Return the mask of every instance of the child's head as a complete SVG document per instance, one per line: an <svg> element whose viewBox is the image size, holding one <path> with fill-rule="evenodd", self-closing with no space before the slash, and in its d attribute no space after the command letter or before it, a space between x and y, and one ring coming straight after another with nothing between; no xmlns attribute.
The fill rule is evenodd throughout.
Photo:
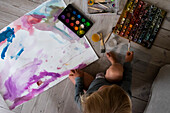
<svg viewBox="0 0 170 113"><path fill-rule="evenodd" d="M118 81L122 80L123 76L123 66L122 65L118 63L115 63L113 64L107 69L105 77L108 81L113 82L114 81Z"/></svg>
<svg viewBox="0 0 170 113"><path fill-rule="evenodd" d="M120 87L116 85L111 85L93 93L89 96L88 97L82 96L81 98L82 104L82 108L84 112L85 113L132 113L132 108L131 101L129 97L125 91Z"/></svg>

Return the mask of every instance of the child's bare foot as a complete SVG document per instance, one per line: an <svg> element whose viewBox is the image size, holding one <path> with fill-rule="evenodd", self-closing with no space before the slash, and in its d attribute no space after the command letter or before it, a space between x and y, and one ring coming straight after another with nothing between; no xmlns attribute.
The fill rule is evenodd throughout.
<svg viewBox="0 0 170 113"><path fill-rule="evenodd" d="M108 59L111 63L112 64L116 63L116 57L114 53L113 52L110 52L106 53L106 55Z"/></svg>

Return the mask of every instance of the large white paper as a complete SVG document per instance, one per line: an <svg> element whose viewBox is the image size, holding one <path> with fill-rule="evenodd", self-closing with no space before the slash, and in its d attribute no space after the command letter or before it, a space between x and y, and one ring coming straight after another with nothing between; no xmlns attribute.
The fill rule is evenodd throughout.
<svg viewBox="0 0 170 113"><path fill-rule="evenodd" d="M5 101L11 110L17 106L31 99L37 95L55 85L67 77L70 69L80 68L80 69L85 67L89 64L98 59L97 55L95 53L88 42L85 37L81 38L77 37L73 32L57 19L59 15L65 6L65 3L61 0L51 0L44 3L32 11L26 14L6 27L0 31L0 51L1 55L0 62L0 91Z"/></svg>

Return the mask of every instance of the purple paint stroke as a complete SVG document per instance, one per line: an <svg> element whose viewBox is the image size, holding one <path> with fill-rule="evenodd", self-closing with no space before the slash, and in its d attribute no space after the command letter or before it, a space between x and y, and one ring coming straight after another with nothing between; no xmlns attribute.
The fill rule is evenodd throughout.
<svg viewBox="0 0 170 113"><path fill-rule="evenodd" d="M51 82L55 80L59 77L61 77L61 75L57 73L44 71L45 72L40 72L39 76L35 75L34 76L30 78L29 82L26 84L28 84L26 88L25 86L25 89L29 89L29 87L33 84L38 82L38 81L46 76L51 76L52 78L44 82L45 85L45 82L50 81ZM49 83L48 82L48 84L49 84Z"/></svg>
<svg viewBox="0 0 170 113"><path fill-rule="evenodd" d="M33 26L37 29L44 31L51 31L58 34L63 38L69 41L72 41L74 37L77 37L76 40L79 40L79 37L75 35L76 34L72 32L72 31L68 29L69 31L69 33L65 32L66 31L59 28L61 28L60 26L56 26L56 22L57 24L56 20L57 20L60 13L62 12L63 8L56 6L48 6L52 9L50 13L50 14L51 15L46 17L47 20L43 23L42 22L34 24ZM49 20L53 18L54 16L54 20L53 21L55 22L52 22Z"/></svg>
<svg viewBox="0 0 170 113"><path fill-rule="evenodd" d="M88 65L84 63L81 64L76 67L78 69L82 69L86 67Z"/></svg>
<svg viewBox="0 0 170 113"><path fill-rule="evenodd" d="M82 38L80 38L71 30L63 24L63 27L65 31L67 28L68 33L72 38L73 36L73 40L70 41L73 43L74 43L74 40L78 41Z"/></svg>
<svg viewBox="0 0 170 113"><path fill-rule="evenodd" d="M82 69L86 67L88 65L83 63L73 68L74 69ZM70 71L69 69L68 71L66 71L61 74L62 76L67 75L71 72Z"/></svg>
<svg viewBox="0 0 170 113"><path fill-rule="evenodd" d="M37 89L32 89L32 91L28 94L22 97L15 98L14 102L12 106L10 106L10 109L13 109L17 106L25 102L26 101L27 101L33 98L34 96L35 98L35 95L39 94L44 91L44 90L50 83L54 81L58 78L62 76L63 75L61 75L57 73L50 72L44 71L45 72L40 72L39 76L35 75L31 78L30 79L29 83L28 81L26 88L25 86L25 90L29 89L29 87L35 83L37 83L40 79L45 77L46 76L51 76L52 78L46 81L44 81L42 85L39 85L41 86ZM65 74L64 72L63 77Z"/></svg>
<svg viewBox="0 0 170 113"><path fill-rule="evenodd" d="M38 82L40 79L45 77L46 76L51 76L51 78L43 82L43 84L37 89L32 89L32 91L28 94L24 96L21 97L22 92L23 94L23 89L21 93L18 86L17 88L15 84L16 82L13 81L11 77L8 80L6 87L8 90L8 92L5 96L4 94L4 98L5 100L10 99L11 101L11 97L14 97L15 95L15 98L13 98L14 103L10 107L10 109L14 109L17 106L33 98L34 96L35 98L35 95L39 94L44 91L45 88L52 82L56 80L57 80L57 78L64 76L69 74L70 70L67 70L60 74L58 73L43 71L45 72L39 72L41 73L37 76L38 75L33 75L28 81L30 82L27 82L27 86L24 87L24 91L29 89L30 86ZM75 67L73 68L75 69L81 69L87 66L87 65L83 63L79 65ZM20 93L20 97L19 95Z"/></svg>
<svg viewBox="0 0 170 113"><path fill-rule="evenodd" d="M86 42L84 42L84 44L85 48L89 48L90 47L88 43Z"/></svg>
<svg viewBox="0 0 170 113"><path fill-rule="evenodd" d="M47 16L47 20L48 22L50 18L51 19L53 17L54 17L54 21L53 19L54 23L58 18L59 14L63 11L63 7L53 6L55 5L51 5L48 7L52 9L51 10L49 16Z"/></svg>
<svg viewBox="0 0 170 113"><path fill-rule="evenodd" d="M42 85L37 89L32 89L32 91L28 94L22 97L16 98L14 101L13 105L9 107L11 108L9 109L13 109L17 106L31 99L36 95L44 91L44 90L50 83L54 81L58 78L62 76L61 75L57 73L50 72L44 71L45 72L40 72L39 76L35 75L31 78L30 77L30 81L28 83L27 87L25 87L25 89L29 89L29 88L32 84L36 83L42 78L46 76L51 76L52 78L46 81L44 81Z"/></svg>
<svg viewBox="0 0 170 113"><path fill-rule="evenodd" d="M26 85L25 83L28 81L29 81L30 77L32 77L33 74L34 76L34 74L42 63L42 61L37 59L36 57L34 60L34 61L28 64L24 67L20 69L16 70L16 71L13 75L12 74L10 78L9 76L9 79L5 81L5 86L7 91L3 96L4 100L8 100L6 99L13 101L15 98L20 97L23 92L24 92ZM12 92L14 91L12 90L18 90L16 91Z"/></svg>
<svg viewBox="0 0 170 113"><path fill-rule="evenodd" d="M51 15L54 17L54 23L58 18L59 14L63 11L62 9L58 9L58 10L55 14Z"/></svg>
<svg viewBox="0 0 170 113"><path fill-rule="evenodd" d="M40 19L47 17L43 15L41 15L40 15L33 14L29 15L39 20L42 20ZM32 21L32 23L33 23L33 22Z"/></svg>

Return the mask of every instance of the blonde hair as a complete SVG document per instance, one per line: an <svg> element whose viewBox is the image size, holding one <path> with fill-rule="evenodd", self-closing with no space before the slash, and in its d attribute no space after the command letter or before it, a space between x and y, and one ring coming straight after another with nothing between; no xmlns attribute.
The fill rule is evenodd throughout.
<svg viewBox="0 0 170 113"><path fill-rule="evenodd" d="M81 96L82 109L84 113L132 113L132 106L131 101L129 97L125 91L120 87L117 85L112 85L110 86L105 88L100 91L97 91L93 93L89 96L85 95Z"/></svg>

